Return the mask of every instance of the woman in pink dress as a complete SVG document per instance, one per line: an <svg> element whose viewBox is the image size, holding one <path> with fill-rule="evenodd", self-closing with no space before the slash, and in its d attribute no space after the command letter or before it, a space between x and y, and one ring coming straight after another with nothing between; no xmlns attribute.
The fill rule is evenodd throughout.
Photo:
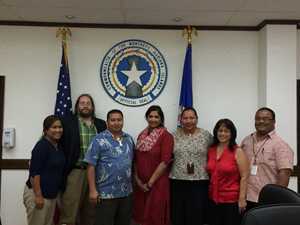
<svg viewBox="0 0 300 225"><path fill-rule="evenodd" d="M145 115L148 125L139 135L137 141L135 157L134 170L135 183L134 198L133 218L139 225L170 225L170 210L169 173L169 164L172 158L173 144L173 137L164 126L164 115L160 107L154 105L148 109Z"/></svg>

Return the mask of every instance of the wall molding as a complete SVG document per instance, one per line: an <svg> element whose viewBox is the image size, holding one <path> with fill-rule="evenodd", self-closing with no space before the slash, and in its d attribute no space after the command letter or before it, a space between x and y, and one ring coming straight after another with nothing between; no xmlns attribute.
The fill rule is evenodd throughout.
<svg viewBox="0 0 300 225"><path fill-rule="evenodd" d="M11 170L18 169L16 170L28 169L29 167L29 159L1 159L0 162L0 169L3 170ZM292 176L300 178L300 166L294 166Z"/></svg>
<svg viewBox="0 0 300 225"><path fill-rule="evenodd" d="M53 27L88 28L95 28L118 29L142 29L163 30L182 30L188 25L152 25L130 24L112 24L90 23L74 23L52 22L25 21L2 20L0 22L0 26L26 26L49 27ZM300 29L300 20L285 20L264 20L256 26L207 26L193 25L198 30L209 30L230 31L259 31L267 25L297 25L297 29Z"/></svg>
<svg viewBox="0 0 300 225"><path fill-rule="evenodd" d="M1 159L0 162L0 170L25 170L29 169L29 159Z"/></svg>

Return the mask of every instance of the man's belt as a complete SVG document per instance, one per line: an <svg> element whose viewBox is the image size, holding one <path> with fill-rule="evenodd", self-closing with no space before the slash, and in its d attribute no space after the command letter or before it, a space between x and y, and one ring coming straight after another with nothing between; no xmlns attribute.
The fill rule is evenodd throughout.
<svg viewBox="0 0 300 225"><path fill-rule="evenodd" d="M83 165L75 165L74 168L76 169L80 169L84 170L87 169L87 165L81 164Z"/></svg>

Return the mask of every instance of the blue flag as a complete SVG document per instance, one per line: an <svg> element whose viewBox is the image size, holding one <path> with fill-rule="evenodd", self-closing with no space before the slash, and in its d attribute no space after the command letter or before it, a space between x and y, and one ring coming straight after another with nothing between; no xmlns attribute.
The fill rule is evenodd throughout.
<svg viewBox="0 0 300 225"><path fill-rule="evenodd" d="M68 63L66 50L64 44L62 47L62 54L61 63L58 82L57 88L57 92L55 108L55 115L63 117L63 116L67 116L72 114L72 109L71 90Z"/></svg>
<svg viewBox="0 0 300 225"><path fill-rule="evenodd" d="M179 108L178 125L180 121L180 117L179 117L183 109L187 107L192 107L193 105L193 99L192 80L192 45L189 43L187 47L186 52L184 64L182 80L181 86L180 99L179 104Z"/></svg>

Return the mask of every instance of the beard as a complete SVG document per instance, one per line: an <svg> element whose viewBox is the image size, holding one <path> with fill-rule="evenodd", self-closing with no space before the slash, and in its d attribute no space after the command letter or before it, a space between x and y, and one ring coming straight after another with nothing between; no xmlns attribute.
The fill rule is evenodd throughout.
<svg viewBox="0 0 300 225"><path fill-rule="evenodd" d="M93 116L93 110L88 110L82 109L84 110L79 110L78 113L80 117L84 118L88 118Z"/></svg>

